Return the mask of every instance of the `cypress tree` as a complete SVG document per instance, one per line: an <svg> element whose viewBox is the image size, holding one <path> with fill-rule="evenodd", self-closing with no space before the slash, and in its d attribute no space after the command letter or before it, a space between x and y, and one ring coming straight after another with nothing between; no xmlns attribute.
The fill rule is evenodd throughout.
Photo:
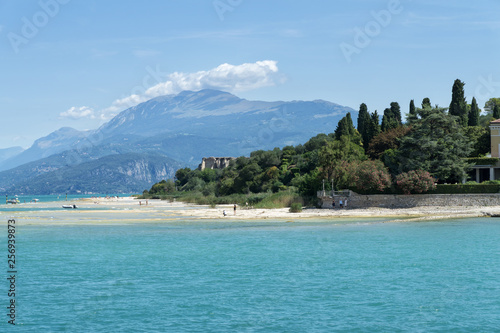
<svg viewBox="0 0 500 333"><path fill-rule="evenodd" d="M353 135L355 130L351 116L350 112L348 112L345 117L346 118L346 122L348 133L349 135Z"/></svg>
<svg viewBox="0 0 500 333"><path fill-rule="evenodd" d="M392 102L390 108L386 108L383 115L381 128L382 132L384 132L391 129L396 128L402 125L401 117L401 113L399 104L396 102Z"/></svg>
<svg viewBox="0 0 500 333"><path fill-rule="evenodd" d="M449 114L459 117L461 122L462 126L466 126L468 124L467 109L467 105L464 94L464 83L458 79L456 79L453 85L452 90L452 98L449 109Z"/></svg>
<svg viewBox="0 0 500 333"><path fill-rule="evenodd" d="M476 100L475 97L473 97L471 105L471 109L469 114L468 117L469 117L468 122L468 126L478 126L479 124L479 117L480 113L478 105Z"/></svg>
<svg viewBox="0 0 500 333"><path fill-rule="evenodd" d="M409 107L409 113L407 118L408 122L408 123L412 123L414 121L418 119L414 102L413 98L410 102Z"/></svg>
<svg viewBox="0 0 500 333"><path fill-rule="evenodd" d="M366 104L362 103L359 110L357 124L357 129L361 136L363 144L366 150L367 149L370 139L370 125L371 119Z"/></svg>
<svg viewBox="0 0 500 333"><path fill-rule="evenodd" d="M397 125L397 127L401 125L402 125L402 120L400 108L399 104L396 102L391 102L390 107L392 119L396 121Z"/></svg>
<svg viewBox="0 0 500 333"><path fill-rule="evenodd" d="M383 132L387 131L389 129L389 125L390 119L389 121L389 116L384 110L384 113L382 117L381 130ZM387 108L386 110L388 110Z"/></svg>
<svg viewBox="0 0 500 333"><path fill-rule="evenodd" d="M498 105L495 105L493 109L493 118L496 119L500 119L500 109Z"/></svg>
<svg viewBox="0 0 500 333"><path fill-rule="evenodd" d="M363 133L364 129L365 131L366 124L365 119L366 121L365 115L369 113L368 112L367 107L365 103L362 103L360 106L358 114L357 124L357 128L360 133Z"/></svg>
<svg viewBox="0 0 500 333"><path fill-rule="evenodd" d="M370 127L369 134L370 141L381 132L380 126L379 123L379 116L377 112L377 110L375 110L371 115Z"/></svg>
<svg viewBox="0 0 500 333"><path fill-rule="evenodd" d="M337 127L335 131L335 138L340 141L341 136L347 136L351 137L355 134L355 130L350 113L347 113L338 123Z"/></svg>

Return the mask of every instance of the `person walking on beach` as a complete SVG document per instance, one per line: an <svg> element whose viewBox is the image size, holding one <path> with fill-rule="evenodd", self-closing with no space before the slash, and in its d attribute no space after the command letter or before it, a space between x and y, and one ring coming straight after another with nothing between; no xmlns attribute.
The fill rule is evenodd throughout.
<svg viewBox="0 0 500 333"><path fill-rule="evenodd" d="M335 199L333 199L332 204L332 209L335 209Z"/></svg>
<svg viewBox="0 0 500 333"><path fill-rule="evenodd" d="M344 208L347 208L347 197L344 201Z"/></svg>
<svg viewBox="0 0 500 333"><path fill-rule="evenodd" d="M233 208L234 212L234 215L236 215L236 212L237 206L235 203Z"/></svg>
<svg viewBox="0 0 500 333"><path fill-rule="evenodd" d="M341 198L339 201L339 207L342 208L343 208L343 202Z"/></svg>

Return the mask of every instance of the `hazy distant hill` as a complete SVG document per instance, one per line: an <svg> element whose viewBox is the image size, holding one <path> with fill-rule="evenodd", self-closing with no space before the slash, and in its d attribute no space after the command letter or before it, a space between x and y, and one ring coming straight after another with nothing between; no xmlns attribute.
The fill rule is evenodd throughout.
<svg viewBox="0 0 500 333"><path fill-rule="evenodd" d="M50 134L35 141L31 147L5 160L0 163L0 171L10 169L20 165L41 159L66 150L71 148L74 143L87 136L89 132L84 132L68 127L64 127Z"/></svg>
<svg viewBox="0 0 500 333"><path fill-rule="evenodd" d="M82 193L139 193L148 188L153 184L162 180L172 178L175 172L181 165L169 158L159 155L153 155L128 153L121 155L110 155L90 162L86 162L76 165L62 167L58 169L44 173L35 178L22 181L15 185L15 193L34 194L50 194L84 192Z"/></svg>
<svg viewBox="0 0 500 333"><path fill-rule="evenodd" d="M3 149L0 149L0 164L4 162L4 161L22 153L25 150L21 147L18 146L14 147L7 148Z"/></svg>
<svg viewBox="0 0 500 333"><path fill-rule="evenodd" d="M109 162L124 163L120 156L126 154L139 154L144 161L159 156L166 158L165 171L183 166L197 166L203 157L214 156L237 156L248 155L251 151L300 144L319 133L330 133L334 131L339 120L350 111L354 120L358 117L353 109L322 100L281 102L247 101L226 92L214 90L202 90L197 92L185 91L177 95L171 95L155 98L124 111L95 131L82 132L69 128L64 128L36 141L32 147L7 161L5 165L17 165L16 167L0 173L0 192L42 191L47 194L66 187L69 192L82 191L93 191L82 185L94 183L107 192L117 192L118 188L126 192L135 191L139 183L131 181L121 181L120 187L113 182L119 182L117 175L108 172L90 173L86 171L98 166L103 159ZM131 169L128 174L133 178L141 177L138 172ZM151 185L158 180L151 177Z"/></svg>

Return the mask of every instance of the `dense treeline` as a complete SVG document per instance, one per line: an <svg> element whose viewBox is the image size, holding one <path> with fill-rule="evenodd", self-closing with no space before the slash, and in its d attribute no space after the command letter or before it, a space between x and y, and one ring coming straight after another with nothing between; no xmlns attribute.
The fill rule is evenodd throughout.
<svg viewBox="0 0 500 333"><path fill-rule="evenodd" d="M318 134L305 143L266 151L260 150L252 152L249 157L240 157L230 162L230 166L222 170L193 170L186 168L177 171L175 180L164 181L155 185L143 194L151 196L181 191L197 192L204 196L219 197L239 194L260 193L277 193L287 191L295 192L306 198L314 198L318 189L350 189L364 193L375 193L395 189L407 193L421 193L433 188L435 183L455 183L467 179L467 173L471 166L469 158L481 157L489 152L490 146L489 122L494 118L500 118L500 99L490 99L485 106L485 114L481 115L475 97L468 105L465 99L463 82L455 80L452 90L452 99L449 108L433 107L429 98L424 98L420 107L416 107L414 101L410 101L406 119L402 118L401 107L396 101L383 111L381 122L377 110L370 113L366 104L360 104L356 128L349 112L339 121L336 130L328 134Z"/></svg>

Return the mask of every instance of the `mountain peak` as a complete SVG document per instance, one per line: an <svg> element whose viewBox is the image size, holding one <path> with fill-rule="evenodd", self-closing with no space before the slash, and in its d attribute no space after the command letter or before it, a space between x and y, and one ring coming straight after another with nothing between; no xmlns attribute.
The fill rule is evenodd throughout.
<svg viewBox="0 0 500 333"><path fill-rule="evenodd" d="M242 100L238 97L228 92L218 90L210 89L205 89L197 91L184 91L176 95L176 99L183 100L184 104L201 104L205 106L212 104L210 103L227 102L231 102L236 103Z"/></svg>
<svg viewBox="0 0 500 333"><path fill-rule="evenodd" d="M243 134L253 137L258 133L262 132L262 127L270 127L274 131L277 123L287 124L287 128L279 128L279 137L287 131L303 132L305 128L313 127L305 131L312 136L323 129L325 124L324 119L329 119L328 127L335 128L335 122L346 113L355 110L322 100L312 101L273 102L253 101L242 99L228 92L212 89L204 89L197 91L183 91L176 95L167 95L155 98L137 105L122 112L98 130L105 137L119 135L123 136L134 135L145 137L150 137L161 134L176 135L184 133L205 136L230 135L237 138ZM323 123L316 123L316 119L322 118Z"/></svg>

